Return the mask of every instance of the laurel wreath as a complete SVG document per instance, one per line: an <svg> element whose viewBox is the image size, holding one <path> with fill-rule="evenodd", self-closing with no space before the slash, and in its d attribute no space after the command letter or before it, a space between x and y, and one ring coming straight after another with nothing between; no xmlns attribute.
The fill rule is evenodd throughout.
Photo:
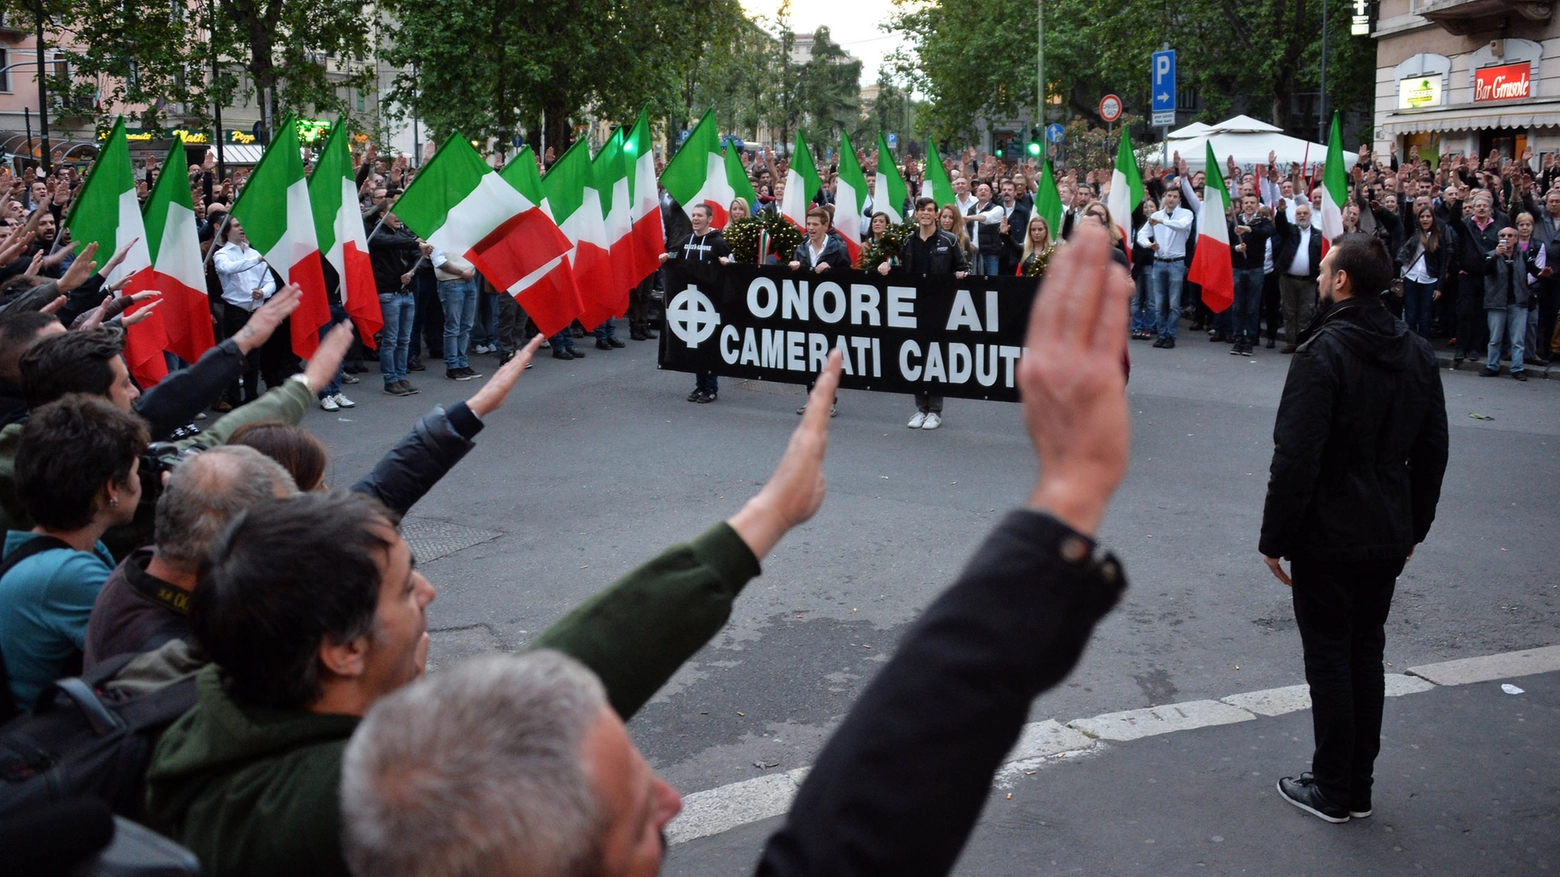
<svg viewBox="0 0 1560 877"><path fill-rule="evenodd" d="M864 270L872 270L882 263L899 258L902 254L904 241L912 234L916 232L917 226L909 222L888 225L880 239L871 242L862 251L859 267Z"/></svg>
<svg viewBox="0 0 1560 877"><path fill-rule="evenodd" d="M1043 251L1038 254L1032 254L1031 258L1024 262L1023 271L1025 277L1038 278L1043 276L1046 270L1049 259L1056 249L1055 244L1051 244Z"/></svg>
<svg viewBox="0 0 1560 877"><path fill-rule="evenodd" d="M769 251L786 262L805 239L804 235L777 213L762 212L754 216L729 223L723 231L723 237L732 251L732 261L745 264L756 264L758 260L759 239L762 232L769 231Z"/></svg>

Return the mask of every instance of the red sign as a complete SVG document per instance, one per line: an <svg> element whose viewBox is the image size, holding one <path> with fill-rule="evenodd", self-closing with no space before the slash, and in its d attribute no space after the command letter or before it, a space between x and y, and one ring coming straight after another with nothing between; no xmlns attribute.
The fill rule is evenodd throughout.
<svg viewBox="0 0 1560 877"><path fill-rule="evenodd" d="M1122 111L1122 104L1120 98L1113 94L1107 94L1101 101L1099 108L1099 114L1104 121L1112 123L1120 118Z"/></svg>
<svg viewBox="0 0 1560 877"><path fill-rule="evenodd" d="M1495 101L1529 98L1531 96L1530 63L1514 64L1477 69L1474 87L1474 102Z"/></svg>

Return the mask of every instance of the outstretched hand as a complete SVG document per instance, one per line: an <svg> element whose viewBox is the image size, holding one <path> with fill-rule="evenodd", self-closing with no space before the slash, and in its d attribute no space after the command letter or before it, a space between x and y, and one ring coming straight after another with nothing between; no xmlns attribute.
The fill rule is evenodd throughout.
<svg viewBox="0 0 1560 877"><path fill-rule="evenodd" d="M253 312L244 326L231 337L242 353L247 354L265 344L285 319L300 306L302 295L301 287L297 284L288 284L273 294L271 298Z"/></svg>
<svg viewBox="0 0 1560 877"><path fill-rule="evenodd" d="M1082 226L1067 247L1059 249L1032 307L1024 354L1017 368L1026 424L1037 453L1041 473L1028 506L1048 512L1081 533L1092 536L1102 519L1109 500L1124 474L1129 450L1129 428L1123 362L1128 331L1128 303L1134 290L1126 271L1113 263L1105 230Z"/></svg>
<svg viewBox="0 0 1560 877"><path fill-rule="evenodd" d="M503 406L509 392L532 360L536 351L547 338L539 332L531 341L497 371L491 379L467 401L467 406L479 419Z"/></svg>
<svg viewBox="0 0 1560 877"><path fill-rule="evenodd" d="M763 488L735 515L727 521L753 552L756 558L762 559L790 529L810 519L820 507L825 495L826 484L822 469L827 444L830 415L842 368L842 353L835 349L830 355L811 392L801 423L793 433L778 467Z"/></svg>
<svg viewBox="0 0 1560 877"><path fill-rule="evenodd" d="M313 358L308 361L303 374L312 392L317 393L326 387L339 371L341 363L356 336L350 321L337 324L320 342Z"/></svg>

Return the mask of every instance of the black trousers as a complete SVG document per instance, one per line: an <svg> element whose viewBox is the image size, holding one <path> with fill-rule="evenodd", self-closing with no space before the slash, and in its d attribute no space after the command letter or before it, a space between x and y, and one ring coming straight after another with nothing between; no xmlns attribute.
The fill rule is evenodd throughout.
<svg viewBox="0 0 1560 877"><path fill-rule="evenodd" d="M1384 696L1384 629L1397 579L1405 560L1343 563L1296 558L1291 562L1294 608L1303 647L1305 672L1311 695L1315 744L1311 771L1326 797L1354 810L1369 809L1374 762L1379 752Z"/></svg>
<svg viewBox="0 0 1560 877"><path fill-rule="evenodd" d="M1261 315L1265 325L1265 335L1268 340L1275 341L1282 326L1282 318L1278 277L1278 272L1267 272L1264 276L1261 300Z"/></svg>
<svg viewBox="0 0 1560 877"><path fill-rule="evenodd" d="M1484 310L1484 278L1478 275L1462 274L1459 278L1455 307L1456 322L1455 327L1456 355L1465 358L1482 358L1487 351L1489 332Z"/></svg>
<svg viewBox="0 0 1560 877"><path fill-rule="evenodd" d="M242 390L238 381L230 385L224 395L225 400L235 406L252 401L260 395L259 382L263 375L267 389L275 388L298 370L299 361L291 349L290 318L281 323L265 343L247 354L242 375ZM252 313L234 305L227 305L223 312L223 336L231 339L248 321Z"/></svg>

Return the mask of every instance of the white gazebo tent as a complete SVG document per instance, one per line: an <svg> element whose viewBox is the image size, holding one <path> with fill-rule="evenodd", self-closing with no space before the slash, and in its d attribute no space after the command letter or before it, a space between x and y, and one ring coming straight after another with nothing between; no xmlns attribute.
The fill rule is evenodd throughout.
<svg viewBox="0 0 1560 877"><path fill-rule="evenodd" d="M1197 123L1171 132L1166 142L1170 152L1178 152L1190 169L1204 169L1206 158L1206 144L1210 144L1221 169L1227 157L1233 156L1238 167L1245 172L1267 164L1269 152L1274 153L1281 168L1286 168L1292 161L1308 165L1324 162L1326 154L1326 145L1284 135L1280 128L1242 114L1222 122L1199 129Z"/></svg>

